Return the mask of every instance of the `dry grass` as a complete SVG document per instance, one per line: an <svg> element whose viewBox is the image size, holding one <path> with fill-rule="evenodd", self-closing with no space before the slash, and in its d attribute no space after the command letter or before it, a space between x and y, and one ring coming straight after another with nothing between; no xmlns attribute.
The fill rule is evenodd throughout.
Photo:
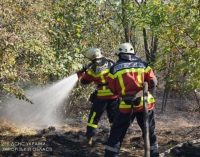
<svg viewBox="0 0 200 157"><path fill-rule="evenodd" d="M3 136L16 135L16 136L21 134L26 135L34 135L36 134L36 130L34 130L30 128L19 126L18 126L15 124L9 121L4 119L0 119L0 135Z"/></svg>

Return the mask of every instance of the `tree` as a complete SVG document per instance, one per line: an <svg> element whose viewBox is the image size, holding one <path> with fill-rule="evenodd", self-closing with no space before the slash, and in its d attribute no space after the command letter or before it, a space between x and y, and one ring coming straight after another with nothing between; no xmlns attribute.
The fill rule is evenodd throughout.
<svg viewBox="0 0 200 157"><path fill-rule="evenodd" d="M22 83L29 81L40 83L46 81L51 73L55 73L53 66L55 62L54 53L48 44L49 42L46 37L46 33L44 28L48 26L48 24L45 20L45 14L48 14L47 7L46 3L37 0L29 1L25 0L21 1L11 0L0 1L0 14L2 18L0 29L1 36L0 37L1 42L0 49L0 81L0 89L12 94L16 95L19 99L27 99L21 87Z"/></svg>
<svg viewBox="0 0 200 157"><path fill-rule="evenodd" d="M98 47L102 48L104 55L114 58L114 52L116 45L122 42L131 42L138 53L141 57L146 58L146 61L154 67L160 76L160 81L165 82L165 91L177 91L181 93L192 91L200 87L199 42L200 26L199 21L200 19L199 0L182 0L169 1L155 0L151 1L111 0L104 1L82 0L75 1L71 0L48 0L44 2L39 0L24 0L20 1L14 0L6 0L0 4L0 15L2 18L0 29L1 37L0 52L0 89L18 95L23 95L23 92L19 85L23 82L34 81L32 82L43 83L51 79L58 79L75 72L81 68L82 64L87 64L87 60L84 59L84 53L88 47Z"/></svg>
<svg viewBox="0 0 200 157"><path fill-rule="evenodd" d="M70 73L72 71L80 69L81 65L80 63L87 64L87 60L84 60L84 52L90 47L98 47L102 48L104 55L111 55L108 53L112 53L113 48L120 37L118 34L117 30L113 29L113 17L112 11L108 5L104 2L97 2L89 0L70 1L62 0L53 4L52 11L52 18L50 24L50 28L49 33L51 41L51 45L55 50L57 59L59 59L64 68L62 71ZM73 68L69 69L69 67L71 64Z"/></svg>

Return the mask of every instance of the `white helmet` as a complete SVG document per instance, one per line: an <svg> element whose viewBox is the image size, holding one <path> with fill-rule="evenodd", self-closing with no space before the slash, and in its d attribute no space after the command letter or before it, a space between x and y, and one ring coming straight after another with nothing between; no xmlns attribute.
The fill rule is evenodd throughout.
<svg viewBox="0 0 200 157"><path fill-rule="evenodd" d="M91 60L102 58L104 56L101 54L101 50L98 48L90 48L85 54L86 57Z"/></svg>
<svg viewBox="0 0 200 157"><path fill-rule="evenodd" d="M115 54L119 55L120 53L131 54L135 54L135 52L133 46L129 43L123 43L119 45L117 51L117 53Z"/></svg>

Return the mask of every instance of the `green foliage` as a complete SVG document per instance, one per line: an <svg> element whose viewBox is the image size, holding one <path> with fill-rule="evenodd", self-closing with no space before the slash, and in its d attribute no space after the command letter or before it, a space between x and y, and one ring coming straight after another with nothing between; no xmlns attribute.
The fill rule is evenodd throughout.
<svg viewBox="0 0 200 157"><path fill-rule="evenodd" d="M199 36L200 34L200 12L199 8L200 6L199 1L195 0L185 0L183 1L179 0L164 2L161 0L146 1L141 4L134 3L134 1L126 0L124 6L126 19L129 21L130 32L135 34L133 41L135 40L136 45L141 45L141 47L137 48L137 51L142 52L144 47L143 42L144 41L140 38L143 27L147 30L149 36L153 34L157 36L159 42L158 47L158 51L154 65L155 69L161 74L163 78L161 81L165 81L169 85L171 89L182 91L190 91L200 87L200 82L198 81L200 78L200 65L199 61L200 57L200 51L199 46L200 40ZM148 38L148 45L152 46L151 45L151 40L152 39ZM121 5L118 5L118 10L120 10Z"/></svg>
<svg viewBox="0 0 200 157"><path fill-rule="evenodd" d="M57 58L59 58L61 66L65 67L65 71L69 73L75 70L80 69L81 65L80 63L84 63L83 59L84 57L84 53L88 47L101 47L106 52L110 52L112 50L112 46L116 44L116 40L112 40L118 38L118 36L115 32L111 27L109 20L113 17L109 9L94 2L90 0L86 0L72 1L61 0L54 3L53 7L52 16L49 33L50 34L52 47L55 49ZM69 69L69 65L72 65L71 69Z"/></svg>
<svg viewBox="0 0 200 157"><path fill-rule="evenodd" d="M200 57L199 44L200 25L198 21L200 20L199 13L199 5L197 1L170 1L169 3L162 6L165 11L165 15L163 17L163 21L160 25L160 28L156 29L160 39L160 55L163 56L158 58L158 63L164 63L161 65L157 63L157 69L163 69L167 71L164 75L165 79L171 84L171 88L178 90L187 91L193 90L200 87L199 78L200 80L200 65L199 61Z"/></svg>
<svg viewBox="0 0 200 157"><path fill-rule="evenodd" d="M23 82L31 81L34 82L41 83L46 81L50 75L55 73L54 64L55 66L55 58L53 50L49 46L49 42L44 28L48 26L48 24L39 14L45 12L47 6L42 2L38 0L34 1L23 0L21 1L10 0L6 0L1 2L0 9L1 25L0 30L0 69L0 89L12 94L15 94L19 99L27 99L19 85Z"/></svg>
<svg viewBox="0 0 200 157"><path fill-rule="evenodd" d="M50 79L58 79L75 72L81 68L82 64L87 64L88 60L85 59L84 54L88 47L98 47L102 48L104 55L113 59L115 47L121 42L124 42L124 25L129 27L129 34L139 55L144 55L144 51L143 36L142 31L144 27L147 30L148 36L156 35L159 41L158 50L154 67L163 77L163 81L170 85L170 87L176 90L192 90L196 88L200 88L200 76L199 47L200 40L199 36L200 32L200 20L199 1L195 0L179 0L164 2L160 0L147 1L139 5L135 1L125 0L125 4L122 7L121 1L111 0L107 1L79 0L61 0L57 1L53 0L48 0L44 1L38 0L5 0L0 2L0 17L1 21L0 28L0 89L14 94L18 97L25 98L23 91L20 87L22 82L29 82L44 83ZM151 47L151 39L148 37L148 43L150 49Z"/></svg>

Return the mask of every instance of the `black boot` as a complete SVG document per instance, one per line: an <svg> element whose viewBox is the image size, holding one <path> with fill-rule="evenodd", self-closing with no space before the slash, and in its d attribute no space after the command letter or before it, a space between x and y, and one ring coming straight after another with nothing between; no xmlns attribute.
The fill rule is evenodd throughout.
<svg viewBox="0 0 200 157"><path fill-rule="evenodd" d="M118 153L116 153L106 150L105 153L104 157L119 157Z"/></svg>

